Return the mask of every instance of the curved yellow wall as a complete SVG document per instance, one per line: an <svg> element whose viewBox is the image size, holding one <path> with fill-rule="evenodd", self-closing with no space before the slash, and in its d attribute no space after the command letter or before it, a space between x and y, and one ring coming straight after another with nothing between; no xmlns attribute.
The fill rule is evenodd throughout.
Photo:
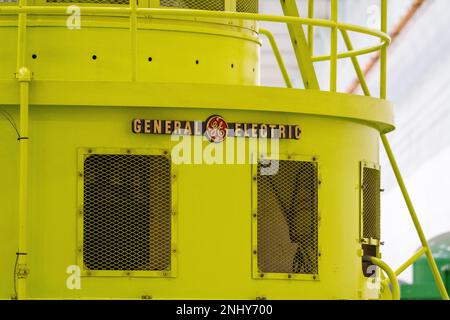
<svg viewBox="0 0 450 320"><path fill-rule="evenodd" d="M260 44L255 23L220 22L212 20L194 21L174 19L139 19L136 82L131 82L128 20L117 18L91 19L79 31L64 28L65 18L30 17L27 39L26 63L34 76L30 86L30 131L28 241L28 261L27 298L139 298L150 296L155 299L171 298L220 299L357 299L378 298L378 290L369 290L361 268L361 162L379 164L379 133L393 130L392 105L384 100L313 91L259 87L259 54ZM172 165L176 172L176 185L174 189L173 250L174 271L147 278L130 274L108 277L94 271L83 274L81 290L69 290L66 286L68 265L78 265L83 250L80 246L80 169L80 150L113 150L133 153L170 151L174 144L167 135L135 135L130 128L132 119L149 119L203 121L216 113L231 123L271 123L301 126L302 134L299 140L281 140L279 154L314 160L318 166L321 183L319 189L319 273L308 279L258 278L254 276L254 222L253 167L252 163L229 165ZM8 299L13 291L13 272L18 236L18 142L8 122L2 118L0 122L0 166L3 172L0 187L0 257L0 298ZM0 48L0 104L18 120L18 86L15 79L17 30L12 19L1 17L0 37L7 44ZM229 138L249 144L249 138ZM219 191L211 195L211 186L219 187Z"/></svg>

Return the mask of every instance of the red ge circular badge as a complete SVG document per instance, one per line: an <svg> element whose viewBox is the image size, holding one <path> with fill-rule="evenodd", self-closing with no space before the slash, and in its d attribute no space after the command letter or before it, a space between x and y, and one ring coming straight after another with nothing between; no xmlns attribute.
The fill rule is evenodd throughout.
<svg viewBox="0 0 450 320"><path fill-rule="evenodd" d="M212 115L206 122L205 130L206 129L205 133L207 137L211 142L218 143L223 142L227 136L228 132L228 123L222 117L217 115Z"/></svg>

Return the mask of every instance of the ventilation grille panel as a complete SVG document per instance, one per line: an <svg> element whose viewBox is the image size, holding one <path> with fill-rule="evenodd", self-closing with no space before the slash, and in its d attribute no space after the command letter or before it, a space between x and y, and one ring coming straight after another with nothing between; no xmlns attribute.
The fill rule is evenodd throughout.
<svg viewBox="0 0 450 320"><path fill-rule="evenodd" d="M370 238L380 240L380 170L371 168L365 167L363 168L362 191L362 204L363 226L363 238L369 239Z"/></svg>
<svg viewBox="0 0 450 320"><path fill-rule="evenodd" d="M254 13L258 13L259 11L259 0L237 0L236 5L236 11L239 12Z"/></svg>
<svg viewBox="0 0 450 320"><path fill-rule="evenodd" d="M225 0L206 0L202 1L196 0L160 0L160 6L163 7L183 8L188 9L205 10L214 11L225 11Z"/></svg>
<svg viewBox="0 0 450 320"><path fill-rule="evenodd" d="M258 216L257 223L257 255L259 272L266 273L309 274L313 275L318 273L318 173L317 164L312 162L288 161L279 160L278 173L273 165L269 168L274 168L273 175L261 175L262 164L258 164L257 189Z"/></svg>
<svg viewBox="0 0 450 320"><path fill-rule="evenodd" d="M90 4L105 4L124 5L129 5L129 0L47 0L47 3L71 3Z"/></svg>
<svg viewBox="0 0 450 320"><path fill-rule="evenodd" d="M163 156L143 155L91 155L84 161L84 205L83 228L83 261L86 270L160 271L170 270L171 264L171 163L169 158Z"/></svg>

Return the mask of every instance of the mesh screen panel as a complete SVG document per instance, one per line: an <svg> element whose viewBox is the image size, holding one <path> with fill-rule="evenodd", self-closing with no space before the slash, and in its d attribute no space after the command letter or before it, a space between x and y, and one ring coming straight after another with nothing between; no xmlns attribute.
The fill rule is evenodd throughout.
<svg viewBox="0 0 450 320"><path fill-rule="evenodd" d="M257 13L259 12L259 0L237 0L236 5L236 11L238 12Z"/></svg>
<svg viewBox="0 0 450 320"><path fill-rule="evenodd" d="M225 11L225 0L160 0L160 7L167 7L191 9L203 10L218 11ZM104 4L129 5L129 0L47 0L47 3L77 3ZM258 13L259 9L259 0L237 0L236 5L236 11L239 12ZM18 2L18 0L0 0L0 3L5 2Z"/></svg>
<svg viewBox="0 0 450 320"><path fill-rule="evenodd" d="M375 239L380 240L380 171L376 169L364 167L363 170L362 195L363 208L363 238L371 238Z"/></svg>
<svg viewBox="0 0 450 320"><path fill-rule="evenodd" d="M202 1L196 0L161 0L159 6L164 7L184 8L189 9L206 10L213 11L225 11L225 0L206 0Z"/></svg>
<svg viewBox="0 0 450 320"><path fill-rule="evenodd" d="M85 268L89 270L120 270L153 271L170 270L171 254L171 161L167 157L148 155L92 155L85 159L84 168L84 198L83 243L83 257Z"/></svg>
<svg viewBox="0 0 450 320"><path fill-rule="evenodd" d="M102 4L108 4L125 5L129 5L129 0L47 0L47 3L83 3Z"/></svg>
<svg viewBox="0 0 450 320"><path fill-rule="evenodd" d="M279 161L279 168L277 173L274 165L264 170L269 171L269 175L261 175L261 162L258 166L257 187L258 217L257 233L258 241L257 255L259 272L268 273L317 274L318 270L318 174L317 165L311 162L289 161Z"/></svg>

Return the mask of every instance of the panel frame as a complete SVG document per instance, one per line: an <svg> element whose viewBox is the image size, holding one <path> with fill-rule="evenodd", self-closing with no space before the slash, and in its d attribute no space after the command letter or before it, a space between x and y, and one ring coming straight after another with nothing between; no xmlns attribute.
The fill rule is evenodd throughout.
<svg viewBox="0 0 450 320"><path fill-rule="evenodd" d="M255 280L285 280L308 281L320 281L322 248L321 247L321 193L322 179L321 175L319 158L316 156L312 156L293 154L273 154L269 156L260 156L258 160L252 162L251 173L252 180L251 215L251 235L252 274L252 278ZM284 273L261 273L258 268L258 187L257 174L258 166L258 162L262 160L282 160L314 163L316 165L318 182L317 190L318 208L317 224L318 232L317 238L318 258L318 270L317 274L306 274Z"/></svg>
<svg viewBox="0 0 450 320"><path fill-rule="evenodd" d="M178 207L178 170L176 165L172 162L170 150L156 149L116 148L78 148L77 197L77 223L76 256L77 264L80 268L82 277L142 277L165 278L173 278L177 277L177 245L178 223L177 219ZM83 235L84 217L83 213L84 201L84 162L90 155L153 155L166 156L171 162L171 253L170 270L158 271L114 270L90 270L86 269L83 261Z"/></svg>

